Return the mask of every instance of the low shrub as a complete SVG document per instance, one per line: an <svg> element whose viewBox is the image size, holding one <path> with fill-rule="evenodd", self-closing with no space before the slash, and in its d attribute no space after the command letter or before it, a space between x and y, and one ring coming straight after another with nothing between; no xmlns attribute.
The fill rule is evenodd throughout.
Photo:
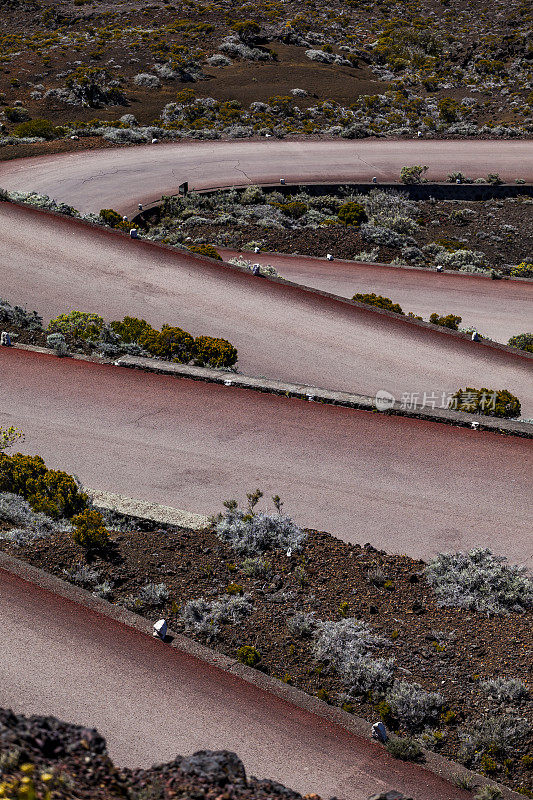
<svg viewBox="0 0 533 800"><path fill-rule="evenodd" d="M279 208L284 215L296 220L301 218L308 210L308 206L302 201L293 200L288 202L279 204L276 203L270 204Z"/></svg>
<svg viewBox="0 0 533 800"><path fill-rule="evenodd" d="M98 338L104 326L104 319L98 315L74 310L66 314L61 314L56 318L51 320L47 328L49 332L58 332L86 340Z"/></svg>
<svg viewBox="0 0 533 800"><path fill-rule="evenodd" d="M124 219L119 213L112 209L100 209L99 216L103 223L112 228L123 230L129 232L131 226L129 221Z"/></svg>
<svg viewBox="0 0 533 800"><path fill-rule="evenodd" d="M254 608L246 596L235 596L223 595L219 599L210 602L202 598L190 601L181 610L180 615L184 626L187 631L203 635L209 640L216 638L220 631L220 624L241 624Z"/></svg>
<svg viewBox="0 0 533 800"><path fill-rule="evenodd" d="M527 262L524 261L517 265L511 268L510 275L514 277L533 278L533 263Z"/></svg>
<svg viewBox="0 0 533 800"><path fill-rule="evenodd" d="M242 585L234 582L227 584L226 591L229 596L233 595L242 595L244 592Z"/></svg>
<svg viewBox="0 0 533 800"><path fill-rule="evenodd" d="M62 137L65 131L63 128L54 126L49 120L43 119L34 119L23 122L16 127L13 131L13 135L21 138L32 137L38 137L47 140L51 140Z"/></svg>
<svg viewBox="0 0 533 800"><path fill-rule="evenodd" d="M0 452L0 492L9 492L20 496L27 500L34 511L42 512L56 520L61 517L70 518L87 507L87 495L81 492L77 482L73 477L62 471L50 470L46 467L44 460L38 456L29 456L18 453L11 456Z"/></svg>
<svg viewBox="0 0 533 800"><path fill-rule="evenodd" d="M460 744L459 759L464 763L479 764L485 753L501 758L513 752L514 748L530 733L530 724L524 720L506 715L499 716L485 716L471 723L468 732L459 732Z"/></svg>
<svg viewBox="0 0 533 800"><path fill-rule="evenodd" d="M64 573L69 581L83 588L89 589L96 585L99 581L101 577L99 571L79 562L71 568L63 570Z"/></svg>
<svg viewBox="0 0 533 800"><path fill-rule="evenodd" d="M105 548L109 543L109 535L107 530L104 525L102 516L97 510L87 510L72 517L72 522L75 528L72 535L74 542L87 550L97 550Z"/></svg>
<svg viewBox="0 0 533 800"><path fill-rule="evenodd" d="M6 118L13 123L21 123L29 120L29 113L27 109L20 106L16 106L12 107L6 106L3 110Z"/></svg>
<svg viewBox="0 0 533 800"><path fill-rule="evenodd" d="M435 265L448 269L469 272L485 272L488 268L488 264L487 259L484 253L480 251L472 251L467 249L459 248L450 252L447 251L438 253L435 259Z"/></svg>
<svg viewBox="0 0 533 800"><path fill-rule="evenodd" d="M20 546L37 539L47 537L62 526L44 513L33 511L28 502L18 495L8 492L0 492L0 520L8 522L18 527L5 531L0 531L0 538L11 542L18 546Z"/></svg>
<svg viewBox="0 0 533 800"><path fill-rule="evenodd" d="M233 367L238 359L238 354L236 348L227 340L220 338L215 338L207 336L199 336L194 341L194 355L195 363L202 366L206 365L217 368L226 368Z"/></svg>
<svg viewBox="0 0 533 800"><path fill-rule="evenodd" d="M337 215L340 221L345 225L359 226L368 219L364 206L359 203L350 201L343 204L339 209Z"/></svg>
<svg viewBox="0 0 533 800"><path fill-rule="evenodd" d="M154 330L151 325L142 319L127 316L121 321L112 321L110 324L111 329L120 336L123 341L127 343L134 343L139 344L144 335Z"/></svg>
<svg viewBox="0 0 533 800"><path fill-rule="evenodd" d="M254 576L265 576L272 570L272 563L262 557L256 557L254 558L245 558L242 563L241 570L244 575L249 577Z"/></svg>
<svg viewBox="0 0 533 800"><path fill-rule="evenodd" d="M200 244L198 245L192 245L188 246L189 251L194 253L212 258L216 260L222 261L223 260L214 246L209 244Z"/></svg>
<svg viewBox="0 0 533 800"><path fill-rule="evenodd" d="M423 176L429 169L427 165L415 165L411 166L402 166L400 173L400 181L405 184L419 184L423 182Z"/></svg>
<svg viewBox="0 0 533 800"><path fill-rule="evenodd" d="M169 597L169 591L164 583L157 584L153 583L149 583L142 587L139 593L139 599L143 605L162 607Z"/></svg>
<svg viewBox="0 0 533 800"><path fill-rule="evenodd" d="M498 787L490 785L484 785L477 790L474 796L473 800L502 800L503 796L502 791Z"/></svg>
<svg viewBox="0 0 533 800"><path fill-rule="evenodd" d="M317 626L317 621L315 618L313 613L297 612L289 619L288 618L287 625L291 633L302 638L312 638Z"/></svg>
<svg viewBox="0 0 533 800"><path fill-rule="evenodd" d="M399 314L404 315L404 313L400 305L392 302L389 298L373 293L364 294L358 293L352 297L352 300L360 302L380 308Z"/></svg>
<svg viewBox="0 0 533 800"><path fill-rule="evenodd" d="M528 352L533 352L533 333L523 333L512 337L508 340L508 345Z"/></svg>
<svg viewBox="0 0 533 800"><path fill-rule="evenodd" d="M391 707L394 715L405 728L412 731L418 731L430 723L438 720L444 701L443 697L438 693L425 691L419 684L396 680L385 698Z"/></svg>
<svg viewBox="0 0 533 800"><path fill-rule="evenodd" d="M488 680L480 683L480 688L487 694L500 702L509 702L518 701L527 697L529 693L526 685L520 679L498 677L498 678Z"/></svg>
<svg viewBox="0 0 533 800"><path fill-rule="evenodd" d="M346 662L343 666L342 675L347 686L349 698L355 695L367 695L371 693L372 697L376 698L385 694L387 690L394 682L394 659L371 658L367 656L359 656L358 658Z"/></svg>
<svg viewBox="0 0 533 800"><path fill-rule="evenodd" d="M14 426L9 426L8 428L0 427L0 453L10 448L18 441L23 442L25 437L24 432Z"/></svg>
<svg viewBox="0 0 533 800"><path fill-rule="evenodd" d="M237 502L233 500L225 502L226 511L218 515L214 521L216 534L219 538L238 552L252 556L272 550L281 549L286 550L290 549L294 552L300 550L307 536L290 518L281 513L281 501L277 498L273 498L278 514L255 513L255 506L262 495L259 490L248 495L248 510L243 510L238 508Z"/></svg>
<svg viewBox="0 0 533 800"><path fill-rule="evenodd" d="M42 317L39 316L36 311L28 312L20 306L13 306L5 300L0 298L0 325L5 326L11 325L28 330L42 330Z"/></svg>
<svg viewBox="0 0 533 800"><path fill-rule="evenodd" d="M318 622L316 639L314 647L314 654L317 660L331 663L337 670L342 671L344 664L355 660L385 641L374 633L366 622L352 618L345 618L337 621L329 620Z"/></svg>
<svg viewBox="0 0 533 800"><path fill-rule="evenodd" d="M239 662L250 667L255 667L261 660L261 655L259 651L254 647L250 646L243 646L238 649L237 654L237 658Z"/></svg>
<svg viewBox="0 0 533 800"><path fill-rule="evenodd" d="M405 737L403 738L389 739L384 746L388 753L395 758L405 761L419 762L423 760L423 750L419 743L411 738Z"/></svg>
<svg viewBox="0 0 533 800"><path fill-rule="evenodd" d="M462 317L451 314L444 316L440 316L435 312L430 315L429 321L433 324L444 327L454 330L458 330L459 323L462 321Z"/></svg>
<svg viewBox="0 0 533 800"><path fill-rule="evenodd" d="M508 564L506 557L494 555L489 549L472 549L468 553L461 552L446 554L438 554L424 569L425 578L436 594L438 605L443 606L467 608L493 614L527 610L533 608L533 580L528 574L526 568Z"/></svg>
<svg viewBox="0 0 533 800"><path fill-rule="evenodd" d="M450 399L448 407L453 410L476 414L505 418L516 418L521 416L521 404L519 399L507 390L497 390L484 388L478 389L471 387L457 390Z"/></svg>
<svg viewBox="0 0 533 800"><path fill-rule="evenodd" d="M139 340L139 344L150 353L158 358L169 359L179 363L189 363L194 356L196 351L193 337L183 329L164 324L160 332L154 329L146 330Z"/></svg>

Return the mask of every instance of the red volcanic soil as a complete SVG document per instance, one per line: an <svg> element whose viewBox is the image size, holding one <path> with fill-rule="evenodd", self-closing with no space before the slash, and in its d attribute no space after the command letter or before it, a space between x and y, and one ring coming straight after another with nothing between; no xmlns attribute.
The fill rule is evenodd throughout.
<svg viewBox="0 0 533 800"><path fill-rule="evenodd" d="M439 552L487 545L515 561L531 565L532 545L528 507L531 445L529 440L331 406L163 376L2 348L0 352L4 394L0 423L19 425L26 433L25 452L42 454L49 466L76 473L86 485L197 512L218 512L223 501L261 486L267 496L278 493L286 502L287 511L302 525L328 531L350 542L368 542L382 549L427 558ZM502 538L502 526L514 536Z"/></svg>

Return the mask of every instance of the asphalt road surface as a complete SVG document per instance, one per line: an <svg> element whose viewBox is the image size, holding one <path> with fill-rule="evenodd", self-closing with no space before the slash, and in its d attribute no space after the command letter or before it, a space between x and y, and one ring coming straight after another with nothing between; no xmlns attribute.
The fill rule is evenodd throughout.
<svg viewBox="0 0 533 800"><path fill-rule="evenodd" d="M269 264L276 267L281 276L291 281L349 298L356 293L374 293L383 295L400 304L405 313L410 311L428 320L431 313L436 312L442 315L453 313L462 317L461 327L474 327L485 336L505 344L511 336L531 330L533 323L533 281L502 280L497 281L478 275L399 267L338 260L332 261L300 255L282 255L274 253L253 253L217 248L224 260L239 256L254 263Z"/></svg>
<svg viewBox="0 0 533 800"><path fill-rule="evenodd" d="M110 755L119 766L146 767L203 749L230 749L241 757L249 774L272 778L304 794L315 791L325 798L336 796L341 800L366 800L373 793L396 788L419 800L459 800L469 795L419 767L392 759L380 745L361 739L343 729L178 650L170 648L144 634L26 582L0 568L0 625L2 629L2 659L0 663L0 705L25 714L53 715L73 723L97 728L107 739Z"/></svg>
<svg viewBox="0 0 533 800"><path fill-rule="evenodd" d="M381 140L362 140L281 141L277 140L175 143L105 149L15 160L0 164L0 186L10 190L32 190L68 202L84 213L110 207L127 214L136 211L138 202L147 203L159 200L163 194L174 194L183 181L188 181L191 189L212 188L238 184L278 182L281 177L288 182L366 182L377 176L379 181L398 181L402 165L423 164L429 165L428 180L445 180L449 172L460 171L472 178L485 177L489 171L497 171L503 180L513 182L517 177L533 183L533 142L525 140L507 141Z"/></svg>
<svg viewBox="0 0 533 800"><path fill-rule="evenodd" d="M426 422L359 411L120 368L1 348L2 399L0 425L18 424L26 433L24 452L41 454L49 466L76 473L85 485L201 513L217 513L226 498L244 499L245 492L261 487L266 497L278 493L285 502L287 512L300 524L325 530L343 539L427 559L436 553L485 545L519 563L533 565L530 506L531 440Z"/></svg>
<svg viewBox="0 0 533 800"><path fill-rule="evenodd" d="M384 388L400 399L405 394L417 393L420 402L425 394L438 397L468 386L508 389L521 399L523 416L533 417L533 390L531 359L450 336L444 329L422 329L406 321L384 317L370 308L358 308L299 288L271 282L206 259L201 259L68 219L55 217L5 203L0 205L2 296L13 304L36 308L46 319L73 308L98 313L108 320L120 319L126 315L142 317L157 327L166 322L184 328L195 336L203 334L229 339L239 352L239 370L246 374L371 395Z"/></svg>

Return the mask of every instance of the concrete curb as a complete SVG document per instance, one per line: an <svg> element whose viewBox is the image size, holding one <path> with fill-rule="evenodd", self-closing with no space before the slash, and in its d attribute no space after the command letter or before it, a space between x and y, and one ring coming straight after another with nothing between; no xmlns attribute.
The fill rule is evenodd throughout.
<svg viewBox="0 0 533 800"><path fill-rule="evenodd" d="M97 508L115 512L123 516L186 528L196 531L204 529L209 523L209 517L164 505L133 499L120 494L84 487L84 491Z"/></svg>
<svg viewBox="0 0 533 800"><path fill-rule="evenodd" d="M230 388L239 388L302 400L340 406L357 410L394 416L399 416L467 428L475 427L479 431L485 431L524 438L533 439L533 424L442 409L421 408L417 410L403 409L397 401L388 409L381 411L375 407L375 397L328 390L302 384L295 384L243 375L239 373L167 362L156 359L128 356L123 356L114 362L104 358L73 354L70 358L75 360L133 369L169 376L212 383ZM13 346L20 350L50 355L56 355L52 349L22 344Z"/></svg>
<svg viewBox="0 0 533 800"><path fill-rule="evenodd" d="M168 645L214 668L231 674L259 689L271 694L332 724L340 726L356 736L371 742L378 750L380 746L371 738L371 724L363 718L354 716L337 707L330 706L317 698L243 664L232 658L206 647L183 635L169 630L172 640ZM146 618L94 596L88 592L53 575L0 551L0 567L24 580L84 607L92 611L150 636L152 632L152 623ZM455 776L460 775L470 778L477 786L486 785L497 786L506 800L518 799L523 796L431 751L424 750L425 763L418 767L449 781Z"/></svg>

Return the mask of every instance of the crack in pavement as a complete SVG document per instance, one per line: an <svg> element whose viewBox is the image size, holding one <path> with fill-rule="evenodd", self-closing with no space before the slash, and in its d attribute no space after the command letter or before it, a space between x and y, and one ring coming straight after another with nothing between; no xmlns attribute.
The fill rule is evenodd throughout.
<svg viewBox="0 0 533 800"><path fill-rule="evenodd" d="M234 167L234 169L242 173L247 179L250 183L251 184L255 183L254 182L250 177L244 170L239 167L240 163L240 161L238 161Z"/></svg>

